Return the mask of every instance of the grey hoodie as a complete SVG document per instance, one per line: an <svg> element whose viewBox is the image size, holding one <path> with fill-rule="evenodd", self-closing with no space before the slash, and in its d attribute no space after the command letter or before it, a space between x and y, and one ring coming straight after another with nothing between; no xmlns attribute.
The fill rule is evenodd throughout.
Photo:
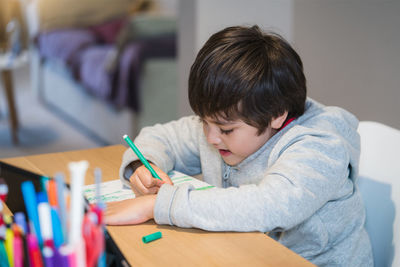
<svg viewBox="0 0 400 267"><path fill-rule="evenodd" d="M193 227L211 231L257 231L264 232L290 249L319 266L373 266L373 261L369 238L364 228L365 212L356 183L360 151L360 141L357 131L358 121L352 114L338 107L326 107L308 98L305 113L274 135L257 151L235 166L230 166L224 163L217 149L207 143L199 118L195 116L185 117L179 120L143 129L134 141L145 157L166 172L173 169L191 175L202 173L204 181L217 187L209 190L196 191L188 185L175 186L163 185L158 194L154 210L155 221L159 224L168 224L183 227ZM132 172L129 164L138 158L129 148L124 154L120 171L120 178L126 184Z"/></svg>

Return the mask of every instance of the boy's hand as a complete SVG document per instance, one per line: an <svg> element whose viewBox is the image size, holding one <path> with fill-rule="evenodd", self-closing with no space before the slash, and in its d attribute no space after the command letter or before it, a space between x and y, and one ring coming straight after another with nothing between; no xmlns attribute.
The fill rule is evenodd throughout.
<svg viewBox="0 0 400 267"><path fill-rule="evenodd" d="M142 223L154 218L154 213L153 213L156 197L156 195L147 195L145 196L137 197L133 199L129 199L121 201L107 203L107 207L105 213L105 223L108 225L117 225L138 224Z"/></svg>
<svg viewBox="0 0 400 267"><path fill-rule="evenodd" d="M148 169L143 165L137 168L133 174L129 179L131 187L136 196L146 195L151 194L156 194L161 186L165 183L172 184L172 182L168 175L155 165L151 164L154 170L155 170L162 180L153 177Z"/></svg>

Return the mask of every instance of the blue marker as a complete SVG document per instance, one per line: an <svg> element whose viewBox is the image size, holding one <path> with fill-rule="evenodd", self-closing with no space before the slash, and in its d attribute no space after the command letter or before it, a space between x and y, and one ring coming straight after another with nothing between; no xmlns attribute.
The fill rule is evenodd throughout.
<svg viewBox="0 0 400 267"><path fill-rule="evenodd" d="M41 233L40 229L40 225L38 215L37 204L36 195L33 183L30 181L26 181L22 183L21 187L22 193L27 211L29 219L33 224L36 236L37 236L39 244L42 245L43 242Z"/></svg>
<svg viewBox="0 0 400 267"><path fill-rule="evenodd" d="M62 229L61 224L57 210L51 207L50 209L51 215L51 219L53 234L53 238L56 248L59 248L63 243L64 245L64 238Z"/></svg>

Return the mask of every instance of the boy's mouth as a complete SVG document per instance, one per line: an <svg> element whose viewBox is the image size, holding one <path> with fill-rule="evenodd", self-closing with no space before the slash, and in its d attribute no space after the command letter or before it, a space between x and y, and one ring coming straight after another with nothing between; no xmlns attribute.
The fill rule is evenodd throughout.
<svg viewBox="0 0 400 267"><path fill-rule="evenodd" d="M228 150L223 149L219 149L219 152L221 156L228 156L232 154L233 153Z"/></svg>

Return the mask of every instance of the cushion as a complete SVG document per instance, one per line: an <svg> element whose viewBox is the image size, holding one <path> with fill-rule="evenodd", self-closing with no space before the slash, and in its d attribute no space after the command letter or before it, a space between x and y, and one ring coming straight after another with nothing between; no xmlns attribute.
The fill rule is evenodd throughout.
<svg viewBox="0 0 400 267"><path fill-rule="evenodd" d="M39 25L40 31L46 31L55 29L77 27L85 27L100 24L118 17L125 16L137 8L137 5L141 5L144 0L62 0L39 0L37 8L39 15Z"/></svg>

